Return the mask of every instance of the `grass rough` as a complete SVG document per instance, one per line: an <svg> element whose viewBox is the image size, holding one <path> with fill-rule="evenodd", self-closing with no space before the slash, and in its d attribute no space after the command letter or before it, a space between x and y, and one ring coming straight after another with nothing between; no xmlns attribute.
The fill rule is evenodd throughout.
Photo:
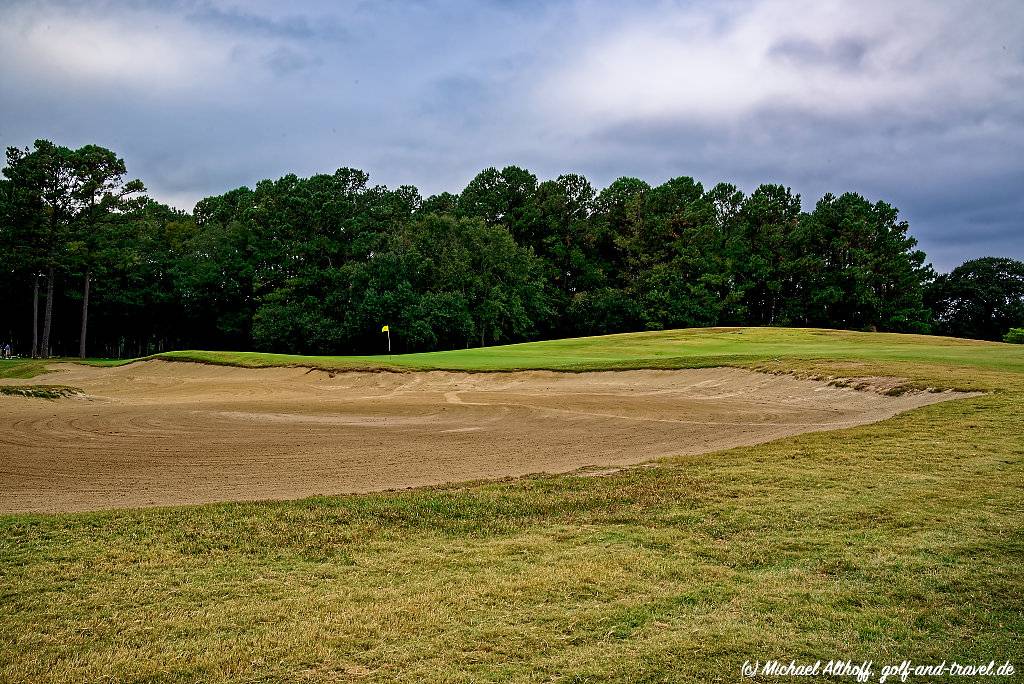
<svg viewBox="0 0 1024 684"><path fill-rule="evenodd" d="M53 400L82 394L82 389L64 385L6 385L0 384L0 395L17 396L24 397L49 399Z"/></svg>
<svg viewBox="0 0 1024 684"><path fill-rule="evenodd" d="M715 329L540 343L433 357L432 363L486 370L539 367L567 370L724 364L831 378L896 377L911 387L983 389L985 395L928 406L875 424L705 455L676 458L602 477L554 476L367 495L78 514L0 516L0 682L236 682L545 682L736 682L744 660L846 658L877 663L1011 660L1021 671L1024 635L1024 352L1017 346L928 338L803 330ZM206 353L210 362L299 363L276 357ZM419 369L425 361L397 358L396 366ZM340 369L346 361L331 358L322 365Z"/></svg>

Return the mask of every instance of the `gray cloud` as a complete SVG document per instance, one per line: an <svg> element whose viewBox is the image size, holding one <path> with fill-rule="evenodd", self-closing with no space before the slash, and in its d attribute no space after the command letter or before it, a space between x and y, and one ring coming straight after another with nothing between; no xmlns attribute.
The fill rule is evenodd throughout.
<svg viewBox="0 0 1024 684"><path fill-rule="evenodd" d="M200 26L237 33L248 34L266 37L302 40L324 39L331 40L345 40L351 37L349 32L338 18L328 15L313 15L296 14L273 16L240 10L236 7L221 7L205 2L196 5L190 10L187 5L182 7L187 13L188 20Z"/></svg>
<svg viewBox="0 0 1024 684"><path fill-rule="evenodd" d="M656 1L627 5L586 0L539 2L222 2L218 0L51 2L22 0L0 5L0 145L25 145L42 136L74 146L92 141L116 149L159 199L187 208L203 196L287 173L312 174L347 165L367 169L376 183L417 185L425 193L460 189L481 167L515 163L548 178L567 171L583 172L600 186L623 174L658 181L689 174L707 183L730 180L749 191L761 182L783 182L802 194L807 209L825 192L854 191L898 205L935 265L944 270L964 259L993 253L1024 258L1024 97L1024 6L1012 1L988 3L982 13L970 2L860 2L847 5L800 0L750 0L734 3Z"/></svg>
<svg viewBox="0 0 1024 684"><path fill-rule="evenodd" d="M323 60L314 55L298 50L286 45L282 45L274 48L265 55L264 62L277 77L285 77L296 72L322 64Z"/></svg>
<svg viewBox="0 0 1024 684"><path fill-rule="evenodd" d="M865 57L870 49L870 40L862 38L844 37L825 44L802 38L792 39L784 39L772 45L768 52L769 56L793 62L801 66L830 65L845 70L855 70L863 67Z"/></svg>

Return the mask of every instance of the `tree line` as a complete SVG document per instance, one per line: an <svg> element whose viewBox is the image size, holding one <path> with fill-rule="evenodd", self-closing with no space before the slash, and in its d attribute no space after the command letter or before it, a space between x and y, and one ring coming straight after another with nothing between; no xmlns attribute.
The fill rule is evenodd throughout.
<svg viewBox="0 0 1024 684"><path fill-rule="evenodd" d="M258 350L315 354L380 353L382 324L389 323L397 351L437 350L547 338L684 327L726 325L805 326L957 335L993 339L1024 323L1024 264L1008 259L973 259L948 274L936 275L894 206L850 193L824 195L808 212L790 188L766 183L747 195L727 182L708 188L686 176L653 186L637 178L620 178L601 190L577 173L543 181L518 166L483 170L460 192L422 197L415 187L373 185L365 172L349 168L307 178L289 175L200 200L190 214L147 198L142 181L128 180L124 160L95 144L72 150L41 139L31 148L9 148L0 186L0 289L4 303L0 330L23 355L138 356L175 348Z"/></svg>

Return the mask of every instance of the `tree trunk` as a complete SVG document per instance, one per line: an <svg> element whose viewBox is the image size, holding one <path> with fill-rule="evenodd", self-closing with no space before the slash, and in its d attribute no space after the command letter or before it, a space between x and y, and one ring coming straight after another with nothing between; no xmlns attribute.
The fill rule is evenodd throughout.
<svg viewBox="0 0 1024 684"><path fill-rule="evenodd" d="M39 275L37 271L34 275L33 304L33 318L32 347L31 354L32 358L38 358L39 342L38 312L39 304Z"/></svg>
<svg viewBox="0 0 1024 684"><path fill-rule="evenodd" d="M50 336L52 323L55 268L51 265L48 270L47 281L47 290L43 329L40 353L40 356L48 357L50 350Z"/></svg>
<svg viewBox="0 0 1024 684"><path fill-rule="evenodd" d="M80 341L79 350L79 358L85 359L86 355L86 350L87 328L89 299L90 287L90 270L87 266L84 277L82 308Z"/></svg>

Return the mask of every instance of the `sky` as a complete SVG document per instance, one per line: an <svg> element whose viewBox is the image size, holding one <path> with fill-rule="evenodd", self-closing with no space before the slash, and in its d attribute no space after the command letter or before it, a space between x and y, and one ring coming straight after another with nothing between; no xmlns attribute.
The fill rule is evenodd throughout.
<svg viewBox="0 0 1024 684"><path fill-rule="evenodd" d="M676 176L693 176L709 187L724 180L749 192L761 183L782 183L801 195L806 211L825 193L853 191L897 206L938 271L982 255L1024 258L1024 1L722 0L715 2L607 2L540 0L233 2L202 0L75 2L0 1L0 145L25 147L38 137L73 147L93 142L115 150L158 200L190 211L197 199L292 172L304 176L348 166L366 170L375 184L417 186L424 195L459 190L482 168L515 164L546 178L581 172L600 188L621 176L635 176L655 184Z"/></svg>

